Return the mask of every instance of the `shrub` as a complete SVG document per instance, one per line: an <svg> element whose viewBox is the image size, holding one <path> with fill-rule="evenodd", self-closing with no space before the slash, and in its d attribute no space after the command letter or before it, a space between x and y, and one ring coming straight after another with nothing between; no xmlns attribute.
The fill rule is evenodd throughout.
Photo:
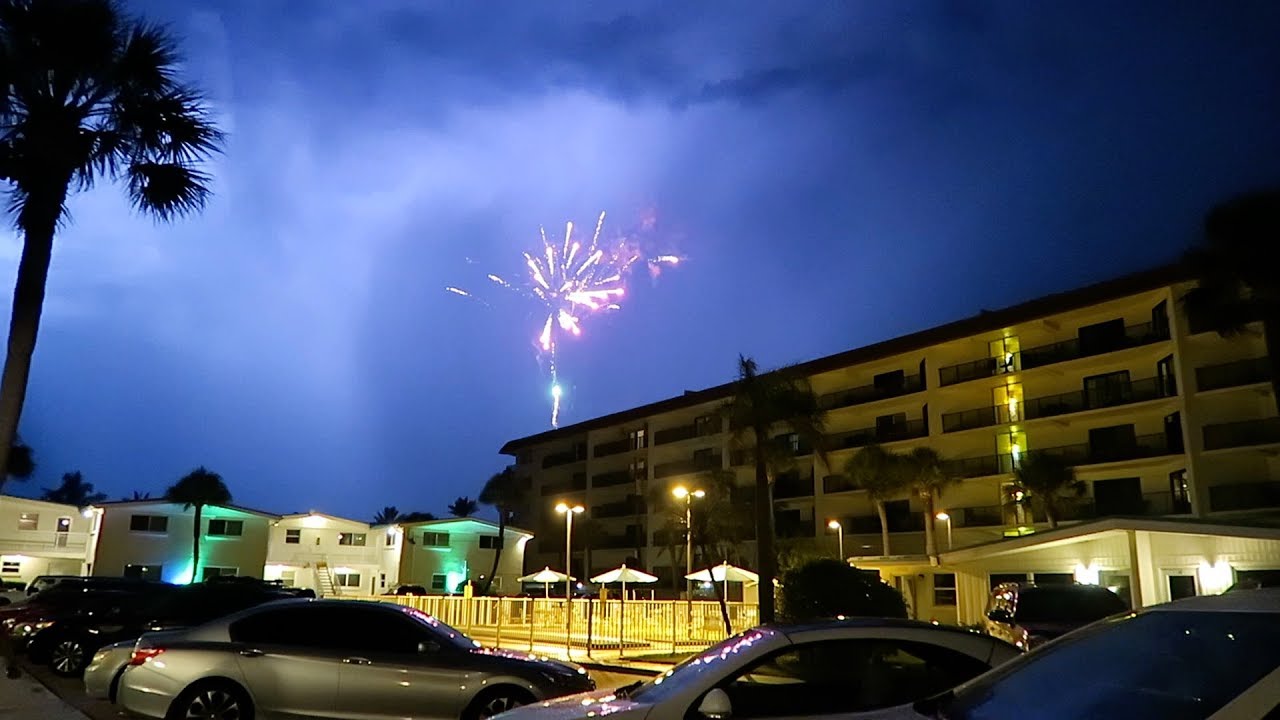
<svg viewBox="0 0 1280 720"><path fill-rule="evenodd" d="M862 571L836 559L816 559L800 565L785 574L780 591L782 617L790 622L845 616L907 618L906 604L900 592L880 580L874 572Z"/></svg>

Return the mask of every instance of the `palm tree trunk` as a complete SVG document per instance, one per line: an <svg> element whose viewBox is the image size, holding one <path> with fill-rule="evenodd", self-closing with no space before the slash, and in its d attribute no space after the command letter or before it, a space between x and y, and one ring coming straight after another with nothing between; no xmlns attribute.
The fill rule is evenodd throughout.
<svg viewBox="0 0 1280 720"><path fill-rule="evenodd" d="M774 579L776 574L776 561L773 522L773 512L769 482L764 453L765 443L769 441L765 429L757 428L755 432L755 475L757 570L759 577L759 623L772 623L775 619Z"/></svg>
<svg viewBox="0 0 1280 720"><path fill-rule="evenodd" d="M875 505L880 522L882 538L882 556L888 556L891 554L890 547L890 536L885 502L881 499L876 499Z"/></svg>
<svg viewBox="0 0 1280 720"><path fill-rule="evenodd" d="M715 581L714 574L715 573L711 572L711 582L716 593L721 612L723 623L724 623L726 636L732 635L732 627L728 611L724 588L722 587L723 583Z"/></svg>
<svg viewBox="0 0 1280 720"><path fill-rule="evenodd" d="M506 510L503 505L498 505L498 536L492 569L480 593L482 595L488 595L494 578L498 571L500 558L505 544L505 530Z"/></svg>
<svg viewBox="0 0 1280 720"><path fill-rule="evenodd" d="M68 180L42 197L30 196L19 221L25 229L24 243L14 290L7 350L0 386L0 489L7 479L10 451L16 438L25 399L32 360L40 324L55 231L61 207L65 199Z"/></svg>
<svg viewBox="0 0 1280 720"><path fill-rule="evenodd" d="M937 554L937 546L935 520L935 502L932 490L927 490L923 496L925 520L924 526L925 534L926 555L934 558Z"/></svg>
<svg viewBox="0 0 1280 720"><path fill-rule="evenodd" d="M196 503L195 507L193 540L193 550L192 573L190 582L194 583L199 581L199 570L200 548L202 505Z"/></svg>

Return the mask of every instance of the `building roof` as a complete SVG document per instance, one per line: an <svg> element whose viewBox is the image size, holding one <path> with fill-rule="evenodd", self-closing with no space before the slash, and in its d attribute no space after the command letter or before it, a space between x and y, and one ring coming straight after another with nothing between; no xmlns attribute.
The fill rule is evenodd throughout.
<svg viewBox="0 0 1280 720"><path fill-rule="evenodd" d="M20 496L4 494L0 494L0 502L7 501L19 501L25 503L33 503L52 507L63 508L74 508L78 511L78 507L74 505L49 501L35 498L29 498Z"/></svg>
<svg viewBox="0 0 1280 720"><path fill-rule="evenodd" d="M804 362L792 367L794 371L811 375L901 354L1031 321L1055 314L1086 307L1185 281L1194 277L1193 269L1181 263L1166 265L1064 292L1048 295L996 311L982 311L977 315L907 335ZM734 383L724 384L697 391L687 391L681 395L507 442L499 452L513 455L522 448L579 435L591 430L627 423L650 416L727 398L731 395Z"/></svg>
<svg viewBox="0 0 1280 720"><path fill-rule="evenodd" d="M443 526L461 523L470 523L485 526L496 531L498 527L497 523L479 518L471 517L449 518L405 523L392 523L378 527L387 527L393 525L417 528ZM505 532L533 537L535 533L509 524L505 526Z"/></svg>
<svg viewBox="0 0 1280 720"><path fill-rule="evenodd" d="M309 512L290 513L279 516L280 520L311 517L321 517L336 521L372 527L374 525L366 521L337 516L317 511L307 511Z"/></svg>
<svg viewBox="0 0 1280 720"><path fill-rule="evenodd" d="M154 499L109 501L96 503L92 506L107 509L115 507L121 507L155 505L179 505L183 503L175 503L163 498ZM205 506L235 511L263 517L269 519L278 520L281 516L276 514L232 504L214 505Z"/></svg>

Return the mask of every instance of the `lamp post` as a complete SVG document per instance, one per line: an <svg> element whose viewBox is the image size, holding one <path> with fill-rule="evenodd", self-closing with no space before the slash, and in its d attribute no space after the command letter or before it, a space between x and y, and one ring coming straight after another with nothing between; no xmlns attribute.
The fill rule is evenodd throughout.
<svg viewBox="0 0 1280 720"><path fill-rule="evenodd" d="M951 517L946 511L938 511L935 516L937 520L941 520L946 522L947 538L947 549L949 552L952 548L952 522Z"/></svg>
<svg viewBox="0 0 1280 720"><path fill-rule="evenodd" d="M566 519L566 654L571 660L572 602L573 581L571 576L572 556L572 548L571 544L573 519L574 515L583 513L586 509L580 505L571 506L562 502L557 504L555 508L556 512L564 514Z"/></svg>
<svg viewBox="0 0 1280 720"><path fill-rule="evenodd" d="M694 498L701 499L707 494L701 489L691 491L681 485L672 489L673 495L678 499L684 500L686 507L685 517L686 533L686 575L693 574L691 508L691 503ZM688 600L691 605L693 580L686 578L686 591Z"/></svg>
<svg viewBox="0 0 1280 720"><path fill-rule="evenodd" d="M841 523L837 520L833 519L828 522L828 528L836 531L838 539L838 546L841 563L846 561L843 546L843 529Z"/></svg>

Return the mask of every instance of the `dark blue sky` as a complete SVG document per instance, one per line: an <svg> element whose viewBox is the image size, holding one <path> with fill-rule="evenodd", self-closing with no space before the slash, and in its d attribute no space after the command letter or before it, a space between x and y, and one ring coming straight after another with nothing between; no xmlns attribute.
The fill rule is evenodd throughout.
<svg viewBox="0 0 1280 720"><path fill-rule="evenodd" d="M154 0L131 5L184 36L191 74L207 89L231 138L215 168L217 197L204 215L165 227L131 214L118 189L105 186L71 200L72 221L59 237L22 433L38 452L39 476L9 491L36 492L73 468L115 496L137 489L156 493L198 463L221 472L240 503L282 512L312 508L365 518L384 504L436 512L504 465L496 450L505 440L547 429L547 383L532 346L538 319L528 306L503 301L488 309L442 291L453 283L481 289L484 272L515 273L540 224L589 223L604 209L620 228L656 212L656 236L675 242L690 262L637 289L622 312L595 321L561 357L568 423L727 380L741 351L770 366L819 356L1168 260L1195 237L1204 209L1231 193L1280 181L1280 4L1273 2L940 2L556 3L290 2L286 0ZM12 278L19 246L13 238L0 245L6 278Z"/></svg>

